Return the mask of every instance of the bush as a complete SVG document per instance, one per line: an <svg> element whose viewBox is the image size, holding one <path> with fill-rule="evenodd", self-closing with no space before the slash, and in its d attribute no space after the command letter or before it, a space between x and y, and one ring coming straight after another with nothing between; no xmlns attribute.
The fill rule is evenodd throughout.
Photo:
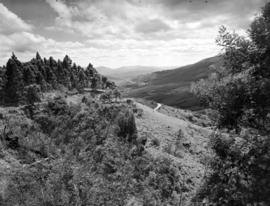
<svg viewBox="0 0 270 206"><path fill-rule="evenodd" d="M35 84L27 86L25 88L25 94L26 102L27 104L31 104L31 105L35 103L35 102L39 102L41 101L40 96L40 91L41 91L39 86Z"/></svg>
<svg viewBox="0 0 270 206"><path fill-rule="evenodd" d="M137 136L137 132L135 120L133 113L129 110L123 112L118 116L117 121L119 128L118 136L119 136L125 139L129 142L133 142L136 140Z"/></svg>
<svg viewBox="0 0 270 206"><path fill-rule="evenodd" d="M17 121L18 118L13 119L14 123L12 129L20 134L19 145L23 149L16 152L23 152L24 158L19 160L25 165L18 164L10 168L5 195L1 201L5 205L19 204L24 205L102 205L126 205L132 197L145 205L153 203L160 205L179 205L180 183L178 168L168 159L160 158L155 159L145 152L143 152L147 137L137 138L134 117L131 111L123 105L105 105L98 102L92 104L68 106L59 98L49 101L47 105L38 105L44 109L31 120L23 116L22 121ZM18 113L14 113L13 117L18 117ZM23 125L24 120L30 124ZM47 156L40 156L41 152Z"/></svg>

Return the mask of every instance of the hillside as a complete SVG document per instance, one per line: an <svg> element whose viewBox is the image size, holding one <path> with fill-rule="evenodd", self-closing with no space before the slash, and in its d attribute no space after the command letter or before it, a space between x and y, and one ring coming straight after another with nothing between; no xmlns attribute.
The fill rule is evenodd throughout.
<svg viewBox="0 0 270 206"><path fill-rule="evenodd" d="M136 123L138 131L138 135L141 136L147 137L146 151L156 158L161 157L167 157L177 165L180 169L181 178L184 189L182 196L184 205L188 203L201 185L204 174L207 170L206 165L206 159L211 156L208 147L209 137L212 131L212 130L206 127L199 126L196 121L189 121L186 117L191 117L196 118L192 112L188 112L170 107L164 106L158 111L155 111L151 108L143 104L137 102L136 104L138 108L142 110L142 114L140 117L136 116ZM201 116L199 116L200 121L208 122ZM175 114L179 114L176 118Z"/></svg>
<svg viewBox="0 0 270 206"><path fill-rule="evenodd" d="M206 170L205 165L205 159L209 155L208 148L208 141L211 130L184 119L193 113L178 110L173 113L183 114L177 118L169 114L175 108L165 107L159 112L143 104L133 101L125 101L108 103L100 101L98 96L94 97L90 94L66 95L52 93L45 93L41 103L35 105L32 116L28 106L16 107L0 107L1 153L0 168L1 200L4 205L13 205L18 201L26 205L39 205L46 204L53 205L57 202L61 205L75 205L79 202L88 205L148 205L155 202L159 205L187 205L200 186Z"/></svg>
<svg viewBox="0 0 270 206"><path fill-rule="evenodd" d="M125 85L128 89L123 88L125 95L129 97L144 98L149 100L153 100L167 105L178 107L186 109L196 110L201 108L198 100L190 91L190 87L191 83L198 80L202 78L206 78L211 71L210 66L218 66L222 64L222 58L219 56L215 56L201 61L197 63L190 65L171 70L167 70L153 73L133 79L134 83L130 83Z"/></svg>
<svg viewBox="0 0 270 206"><path fill-rule="evenodd" d="M101 75L91 66L85 69L75 65L71 66L71 61L67 56L61 61L42 59L38 56L29 62L22 63L13 55L6 65L1 68L1 78L2 88L1 98L4 102L0 107L0 201L2 205L27 205L31 206L42 205L139 205L187 205L196 194L206 171L206 164L205 159L209 156L208 143L211 123L204 116L193 113L164 106L157 111L136 100L126 99L120 99L113 84L106 77ZM9 92L9 86L16 81L18 85L13 88L13 97ZM43 69L52 74L54 82L46 76ZM84 78L84 82L77 82L77 75ZM75 83L84 83L79 85Z"/></svg>
<svg viewBox="0 0 270 206"><path fill-rule="evenodd" d="M110 80L114 81L117 85L122 85L128 83L133 79L141 75L145 75L150 73L166 69L167 68L160 67L140 66L125 66L127 67L122 67L114 69L113 69L106 67L97 67L97 71L101 74L107 76Z"/></svg>

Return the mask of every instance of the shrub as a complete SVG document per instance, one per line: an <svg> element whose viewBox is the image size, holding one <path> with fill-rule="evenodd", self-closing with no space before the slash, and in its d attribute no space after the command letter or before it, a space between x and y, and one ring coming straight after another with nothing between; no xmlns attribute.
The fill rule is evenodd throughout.
<svg viewBox="0 0 270 206"><path fill-rule="evenodd" d="M117 120L119 128L118 136L122 137L128 141L130 142L134 142L136 140L137 136L137 132L135 120L133 113L129 110L128 110L124 112L123 112L118 116L118 120Z"/></svg>
<svg viewBox="0 0 270 206"><path fill-rule="evenodd" d="M40 96L40 91L41 91L39 86L35 84L27 86L23 89L25 89L25 93L26 103L29 104L33 105L35 102L39 102L41 101Z"/></svg>

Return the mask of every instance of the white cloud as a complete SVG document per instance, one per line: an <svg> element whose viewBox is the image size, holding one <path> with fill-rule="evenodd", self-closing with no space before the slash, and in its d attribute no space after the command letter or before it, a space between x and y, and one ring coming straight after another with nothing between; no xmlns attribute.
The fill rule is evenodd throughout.
<svg viewBox="0 0 270 206"><path fill-rule="evenodd" d="M62 58L66 54L74 54L78 55L80 50L85 46L79 42L73 42L69 41L63 42L58 42L52 39L48 39L40 35L32 33L33 26L28 24L16 15L9 10L2 4L0 3L0 57L0 63L1 65L6 63L12 52L15 52L18 57L23 61L26 61L33 57L36 51L38 51L45 56L51 56L53 55L57 58Z"/></svg>
<svg viewBox="0 0 270 206"><path fill-rule="evenodd" d="M18 31L30 31L32 27L32 26L26 23L15 14L10 11L1 3L0 4L0 33L3 34L7 35Z"/></svg>
<svg viewBox="0 0 270 206"><path fill-rule="evenodd" d="M95 65L102 65L114 67L128 65L184 65L218 53L219 49L215 44L215 38L218 33L218 27L224 24L237 31L243 31L251 20L250 16L258 10L263 0L212 0L207 4L202 0L193 0L191 4L186 0L119 0L115 1L103 0L46 0L47 3L57 15L53 24L47 25L47 33L52 33L51 38L45 38L40 34L34 33L33 27L25 22L16 15L7 9L4 5L0 4L0 43L1 49L0 53L2 57L14 50L20 58L27 60L38 50L44 56L54 56L61 59L66 53L75 61L84 66L91 62ZM77 42L68 41L64 42L53 40L54 33L71 35L76 34Z"/></svg>
<svg viewBox="0 0 270 206"><path fill-rule="evenodd" d="M137 25L135 29L138 32L148 34L150 33L161 32L167 31L171 29L170 26L161 20L159 19L150 19L152 20L148 20Z"/></svg>

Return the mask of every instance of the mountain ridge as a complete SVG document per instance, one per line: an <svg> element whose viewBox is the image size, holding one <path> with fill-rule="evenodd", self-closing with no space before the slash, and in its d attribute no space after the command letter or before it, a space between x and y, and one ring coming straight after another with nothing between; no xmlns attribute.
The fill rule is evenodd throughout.
<svg viewBox="0 0 270 206"><path fill-rule="evenodd" d="M172 67L163 67L147 66L143 66L137 65L135 66L125 66L117 68L111 69L113 68L106 67L104 66L96 67L97 71L101 74L107 76L110 80L115 81L116 84L121 85L141 75L149 74L154 72L166 69Z"/></svg>
<svg viewBox="0 0 270 206"><path fill-rule="evenodd" d="M196 63L174 69L160 71L145 75L132 79L132 83L122 86L123 90L125 90L124 87L129 87L126 90L125 95L129 97L144 98L148 100L153 100L167 105L172 106L188 109L197 110L202 108L199 101L190 91L190 87L191 83L200 79L206 78L211 72L210 66L218 67L221 66L223 61L222 56L216 56L204 59Z"/></svg>

